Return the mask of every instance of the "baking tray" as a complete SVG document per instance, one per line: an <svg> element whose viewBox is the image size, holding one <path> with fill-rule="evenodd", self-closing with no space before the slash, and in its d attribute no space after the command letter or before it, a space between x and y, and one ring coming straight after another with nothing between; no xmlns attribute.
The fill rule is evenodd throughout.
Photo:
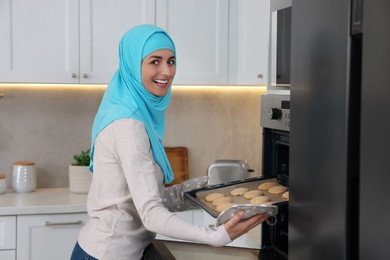
<svg viewBox="0 0 390 260"><path fill-rule="evenodd" d="M237 188L244 187L250 190L257 190L259 185L262 183L272 181L278 183L276 178L272 178L260 176L260 177L251 178L232 182L221 184L209 186L204 188L191 191L185 193L186 197L191 200L215 218L217 218L222 213L218 212L211 202L208 202L204 199L207 195L218 192L224 194L224 196L228 196L232 197L233 201L233 205L249 204L250 199L247 199L242 196L231 196L230 191ZM268 196L272 203L270 204L278 206L281 203L287 203L288 200L283 198L281 194L271 194L267 191L263 191L263 195Z"/></svg>

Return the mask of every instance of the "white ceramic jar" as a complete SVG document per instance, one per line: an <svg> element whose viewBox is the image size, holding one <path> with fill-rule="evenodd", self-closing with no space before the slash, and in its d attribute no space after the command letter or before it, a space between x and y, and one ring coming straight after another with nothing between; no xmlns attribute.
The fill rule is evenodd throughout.
<svg viewBox="0 0 390 260"><path fill-rule="evenodd" d="M34 162L15 162L13 166L12 179L12 186L15 191L15 192L22 193L31 192L35 190L36 188L37 182L37 178L35 164Z"/></svg>
<svg viewBox="0 0 390 260"><path fill-rule="evenodd" d="M5 179L5 175L1 173L0 174L0 194L2 194L6 192L7 188L6 180Z"/></svg>

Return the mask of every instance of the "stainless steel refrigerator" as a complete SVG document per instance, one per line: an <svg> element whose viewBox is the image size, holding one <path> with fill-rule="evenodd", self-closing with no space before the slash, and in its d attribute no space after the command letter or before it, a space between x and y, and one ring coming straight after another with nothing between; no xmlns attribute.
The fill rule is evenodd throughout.
<svg viewBox="0 0 390 260"><path fill-rule="evenodd" d="M331 260L348 259L389 259L390 247L390 61L390 0L292 0L291 82L290 165L289 242L289 259Z"/></svg>

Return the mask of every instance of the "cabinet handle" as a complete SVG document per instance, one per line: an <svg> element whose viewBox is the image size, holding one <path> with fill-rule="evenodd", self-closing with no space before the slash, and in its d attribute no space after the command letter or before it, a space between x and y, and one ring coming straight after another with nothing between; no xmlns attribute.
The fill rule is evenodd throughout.
<svg viewBox="0 0 390 260"><path fill-rule="evenodd" d="M262 79L263 78L263 74L259 74L258 73L257 78Z"/></svg>
<svg viewBox="0 0 390 260"><path fill-rule="evenodd" d="M88 74L83 74L83 78L88 78Z"/></svg>
<svg viewBox="0 0 390 260"><path fill-rule="evenodd" d="M47 221L45 222L45 226L53 226L68 225L78 225L82 224L82 221L80 220L72 222L53 222Z"/></svg>
<svg viewBox="0 0 390 260"><path fill-rule="evenodd" d="M71 77L72 75L72 78L76 78L77 76L77 74L76 73L72 73Z"/></svg>

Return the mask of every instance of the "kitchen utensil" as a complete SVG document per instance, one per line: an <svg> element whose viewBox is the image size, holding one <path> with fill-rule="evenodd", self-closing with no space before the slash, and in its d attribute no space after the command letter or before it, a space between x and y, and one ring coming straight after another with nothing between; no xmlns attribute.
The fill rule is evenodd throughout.
<svg viewBox="0 0 390 260"><path fill-rule="evenodd" d="M164 148L171 166L172 170L174 174L174 179L172 183L165 185L167 186L171 186L175 184L179 184L189 179L188 162L188 151L187 147L166 147Z"/></svg>
<svg viewBox="0 0 390 260"><path fill-rule="evenodd" d="M255 170L250 169L249 165L246 161L240 160L216 160L209 166L207 170L207 174L209 177L208 185L212 185L231 182L233 181L245 179L250 177L250 172L252 172Z"/></svg>
<svg viewBox="0 0 390 260"><path fill-rule="evenodd" d="M245 196L235 196L231 195L231 191L238 188L248 188L248 190L257 190L260 184L267 182L273 182L277 183L277 178L266 178L262 176L257 177L228 183L209 186L208 187L188 192L185 193L185 196L197 204L208 213L216 219L221 213L217 211L215 206L210 202L206 200L207 196L214 193L221 193L225 197L231 197L233 205L244 205L250 203L250 199L243 198ZM288 200L283 198L281 194L272 194L267 191L262 191L263 195L268 196L272 205L279 206L288 203ZM258 204L252 204L255 205L260 205Z"/></svg>

